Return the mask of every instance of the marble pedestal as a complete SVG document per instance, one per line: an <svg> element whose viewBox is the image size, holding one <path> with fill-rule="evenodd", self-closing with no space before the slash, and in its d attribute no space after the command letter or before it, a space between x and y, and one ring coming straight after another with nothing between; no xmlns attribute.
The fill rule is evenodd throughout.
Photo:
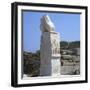
<svg viewBox="0 0 90 90"><path fill-rule="evenodd" d="M40 66L40 76L59 76L60 74L60 40L59 33L58 33L54 31L52 32L43 32L41 38L40 54L41 61Z"/></svg>

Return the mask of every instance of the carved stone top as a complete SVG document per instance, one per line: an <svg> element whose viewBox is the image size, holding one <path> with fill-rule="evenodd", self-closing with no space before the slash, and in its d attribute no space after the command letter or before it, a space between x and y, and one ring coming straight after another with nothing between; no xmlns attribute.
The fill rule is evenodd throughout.
<svg viewBox="0 0 90 90"><path fill-rule="evenodd" d="M53 23L48 15L44 15L43 17L42 15L41 21L40 28L42 32L51 32L55 31L55 27Z"/></svg>

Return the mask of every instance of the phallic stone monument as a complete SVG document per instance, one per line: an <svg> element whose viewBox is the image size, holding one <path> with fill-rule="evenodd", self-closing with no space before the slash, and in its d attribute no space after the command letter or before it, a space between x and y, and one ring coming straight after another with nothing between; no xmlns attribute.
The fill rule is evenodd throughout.
<svg viewBox="0 0 90 90"><path fill-rule="evenodd" d="M59 76L60 74L60 37L59 33L55 31L55 27L53 23L48 15L44 15L43 17L42 15L40 28L42 33L41 38L40 54L41 61L40 64L40 76Z"/></svg>

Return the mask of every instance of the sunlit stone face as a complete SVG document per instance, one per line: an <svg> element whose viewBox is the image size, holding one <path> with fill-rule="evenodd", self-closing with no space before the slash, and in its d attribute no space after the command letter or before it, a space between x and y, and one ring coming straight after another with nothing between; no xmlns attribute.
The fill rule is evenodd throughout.
<svg viewBox="0 0 90 90"><path fill-rule="evenodd" d="M43 17L42 15L40 28L42 32L41 37L40 53L40 59L41 57L40 66L40 76L59 76L60 74L60 64L61 66L60 61L60 40L59 36L60 37L58 32L55 31L55 28L53 23L48 15L44 15Z"/></svg>
<svg viewBox="0 0 90 90"><path fill-rule="evenodd" d="M43 17L42 15L41 21L40 28L42 32L48 32L56 30L55 29L55 27L53 23L48 15L44 15Z"/></svg>

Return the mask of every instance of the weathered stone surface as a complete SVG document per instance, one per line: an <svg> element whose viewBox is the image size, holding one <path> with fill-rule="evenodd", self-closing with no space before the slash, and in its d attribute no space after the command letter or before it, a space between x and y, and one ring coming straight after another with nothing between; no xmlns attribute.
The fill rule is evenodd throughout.
<svg viewBox="0 0 90 90"><path fill-rule="evenodd" d="M56 76L60 75L60 40L59 33L58 33L53 30L52 29L52 26L53 25L49 24L48 25L52 25L50 26L47 27L50 27L51 27L51 28L47 28L48 30L49 31L46 30L47 24L46 26L46 23L44 27L44 24L42 24L43 22L45 21L41 22L41 26L42 25L43 25L42 32L43 31L41 36L41 40L40 53L41 60L40 67L40 75L43 76ZM47 16L45 17L45 16L41 18L48 18L47 17ZM51 21L47 21L49 22L53 24ZM48 17L49 19L47 20L50 20L50 18ZM46 19L42 19L44 20Z"/></svg>
<svg viewBox="0 0 90 90"><path fill-rule="evenodd" d="M50 18L48 15L44 15L43 17L42 15L41 21L40 28L42 32L46 32L55 31L55 27Z"/></svg>

